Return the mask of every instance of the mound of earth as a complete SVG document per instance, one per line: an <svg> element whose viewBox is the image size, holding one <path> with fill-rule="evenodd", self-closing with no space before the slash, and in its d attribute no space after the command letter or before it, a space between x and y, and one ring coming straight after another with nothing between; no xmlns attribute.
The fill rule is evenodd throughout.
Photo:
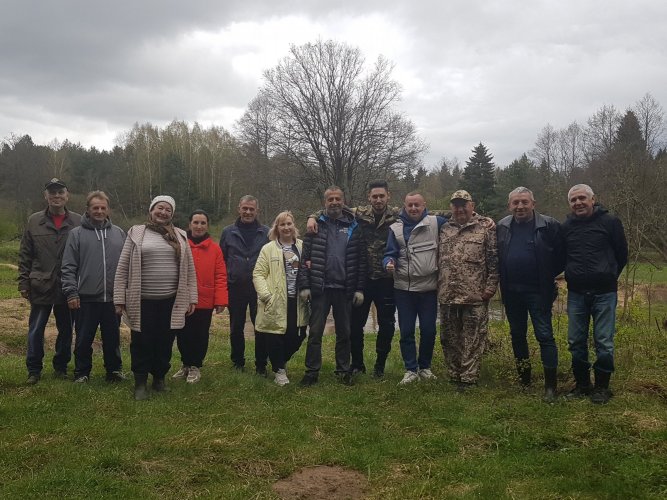
<svg viewBox="0 0 667 500"><path fill-rule="evenodd" d="M365 476L356 471L336 466L315 466L301 469L290 476L275 483L273 489L281 499L288 500L354 500L363 498L368 486L368 482Z"/></svg>

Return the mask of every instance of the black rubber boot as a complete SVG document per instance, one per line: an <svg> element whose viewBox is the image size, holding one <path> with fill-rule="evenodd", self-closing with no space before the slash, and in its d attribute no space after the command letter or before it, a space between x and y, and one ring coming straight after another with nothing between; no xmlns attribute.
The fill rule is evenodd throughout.
<svg viewBox="0 0 667 500"><path fill-rule="evenodd" d="M547 403L552 403L556 402L557 398L557 368L550 368L544 367L545 388L543 401Z"/></svg>
<svg viewBox="0 0 667 500"><path fill-rule="evenodd" d="M531 367L530 360L526 358L516 358L515 361L520 384L525 388L531 385Z"/></svg>
<svg viewBox="0 0 667 500"><path fill-rule="evenodd" d="M573 374L575 378L576 385L570 392L565 395L565 398L569 400L577 399L589 396L593 389L593 387L590 381L589 367L579 366L573 366Z"/></svg>
<svg viewBox="0 0 667 500"><path fill-rule="evenodd" d="M134 395L134 399L138 401L149 399L149 395L147 387L148 374L134 373L135 383Z"/></svg>
<svg viewBox="0 0 667 500"><path fill-rule="evenodd" d="M153 376L152 389L156 392L165 392L169 390L166 386L164 377L161 377Z"/></svg>
<svg viewBox="0 0 667 500"><path fill-rule="evenodd" d="M591 402L598 404L604 404L608 403L613 394L609 389L609 384L611 373L598 370L595 370L595 384L591 396Z"/></svg>

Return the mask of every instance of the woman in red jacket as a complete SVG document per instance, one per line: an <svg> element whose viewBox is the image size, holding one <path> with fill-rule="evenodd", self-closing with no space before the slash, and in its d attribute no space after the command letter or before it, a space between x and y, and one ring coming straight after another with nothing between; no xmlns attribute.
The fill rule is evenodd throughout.
<svg viewBox="0 0 667 500"><path fill-rule="evenodd" d="M227 273L222 251L218 244L211 239L208 233L209 214L202 210L196 210L191 214L187 234L194 261L197 277L198 295L199 299L194 313L186 318L185 327L177 333L177 345L180 353L183 366L173 375L173 379L186 378L188 383L197 383L201 377L200 370L208 348L209 334L213 310L220 314L228 304Z"/></svg>

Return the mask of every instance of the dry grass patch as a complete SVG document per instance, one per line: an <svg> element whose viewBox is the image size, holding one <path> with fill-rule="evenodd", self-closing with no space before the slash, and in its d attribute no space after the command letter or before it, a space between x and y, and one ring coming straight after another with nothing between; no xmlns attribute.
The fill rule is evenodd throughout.
<svg viewBox="0 0 667 500"><path fill-rule="evenodd" d="M368 487L368 480L364 475L356 471L337 466L315 466L301 469L290 476L274 483L273 490L283 500L352 500L364 498Z"/></svg>

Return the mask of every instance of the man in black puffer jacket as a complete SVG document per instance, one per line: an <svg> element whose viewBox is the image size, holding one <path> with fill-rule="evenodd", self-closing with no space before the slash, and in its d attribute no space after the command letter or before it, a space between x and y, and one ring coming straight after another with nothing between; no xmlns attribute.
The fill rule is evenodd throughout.
<svg viewBox="0 0 667 500"><path fill-rule="evenodd" d="M609 386L610 377L614 369L614 347L615 317L617 301L617 280L627 262L628 250L622 222L595 202L594 193L588 185L578 183L568 191L568 200L572 212L562 226L566 257L565 276L568 286L568 339L569 349L572 354L572 368L576 383L575 388L566 396L571 399L590 395L592 403L602 404L607 403L612 395ZM591 365L588 360L588 330L591 316L593 320L593 332L596 354L596 360L593 366L595 374L595 387L591 386L589 370Z"/></svg>
<svg viewBox="0 0 667 500"><path fill-rule="evenodd" d="M317 233L307 233L304 239L302 260L303 264L299 272L298 283L302 299L311 300L311 315L306 357L306 373L300 384L309 387L317 382L322 363L321 346L326 320L330 310L333 309L336 338L335 354L336 362L336 373L343 383L350 385L352 381L350 370L350 318L352 306L360 306L364 300L363 292L367 271L367 263L363 239L354 216L351 211L344 206L344 193L338 186L330 186L324 193L325 214L321 215L318 221L319 229Z"/></svg>

